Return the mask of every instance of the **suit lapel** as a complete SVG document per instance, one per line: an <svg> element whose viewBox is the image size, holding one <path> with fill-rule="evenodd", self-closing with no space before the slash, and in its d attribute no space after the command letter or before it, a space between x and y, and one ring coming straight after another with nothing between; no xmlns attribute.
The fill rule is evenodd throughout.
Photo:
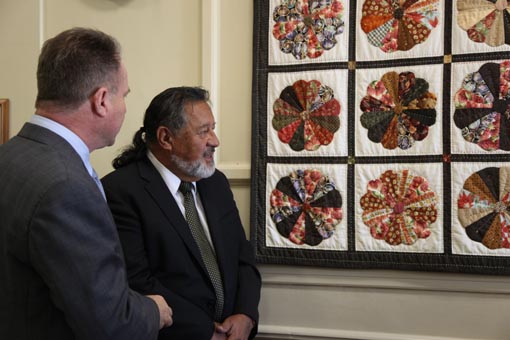
<svg viewBox="0 0 510 340"><path fill-rule="evenodd" d="M173 196L158 172L147 158L145 160L139 163L140 176L148 182L145 187L148 192L154 201L159 207L167 219L170 225L175 229L190 252L200 265L203 270L207 273L198 248L194 240L188 225L177 204Z"/></svg>

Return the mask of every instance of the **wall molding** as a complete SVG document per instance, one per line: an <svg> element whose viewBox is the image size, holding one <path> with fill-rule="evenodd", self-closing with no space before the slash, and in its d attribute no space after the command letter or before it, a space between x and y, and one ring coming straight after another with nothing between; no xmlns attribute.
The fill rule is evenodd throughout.
<svg viewBox="0 0 510 340"><path fill-rule="evenodd" d="M270 325L260 325L258 334L256 338L258 340L277 340L282 339L305 340L463 340L465 339L440 336L428 336L413 334L407 334L366 332L345 330L340 330L313 328L276 326Z"/></svg>
<svg viewBox="0 0 510 340"><path fill-rule="evenodd" d="M249 163L231 162L221 162L221 160L217 160L217 167L223 172L224 172L228 179L231 180L243 181L244 179L248 184L251 177L250 170L251 172L251 167Z"/></svg>
<svg viewBox="0 0 510 340"><path fill-rule="evenodd" d="M221 68L220 59L221 53L220 49L221 43L221 31L220 26L221 8L220 0L202 0L202 86L209 90L214 115L217 121L217 135L221 141L221 109L220 96ZM221 148L215 154L215 161L218 168L226 174L227 178L235 180L250 180L250 175L251 167L250 163L244 162L230 162L222 161L221 152Z"/></svg>
<svg viewBox="0 0 510 340"><path fill-rule="evenodd" d="M258 267L262 275L264 287L283 287L296 286L326 288L344 288L379 289L444 292L458 293L501 294L510 295L510 277L502 276L492 276L446 273L432 273L368 270L352 270L299 267L294 267L266 265L259 265Z"/></svg>

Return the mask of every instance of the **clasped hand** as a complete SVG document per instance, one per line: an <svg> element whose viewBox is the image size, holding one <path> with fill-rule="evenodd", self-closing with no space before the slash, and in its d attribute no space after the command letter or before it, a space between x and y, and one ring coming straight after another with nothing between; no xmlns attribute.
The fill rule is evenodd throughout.
<svg viewBox="0 0 510 340"><path fill-rule="evenodd" d="M211 340L248 340L248 338L254 325L254 323L251 318L243 314L235 314L225 319L223 323L215 323L215 331Z"/></svg>

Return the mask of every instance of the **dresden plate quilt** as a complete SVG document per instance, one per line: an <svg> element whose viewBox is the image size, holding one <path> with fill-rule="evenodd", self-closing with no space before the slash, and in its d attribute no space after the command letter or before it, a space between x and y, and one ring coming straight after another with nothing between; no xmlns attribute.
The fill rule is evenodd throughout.
<svg viewBox="0 0 510 340"><path fill-rule="evenodd" d="M504 274L510 274L510 8L507 1L462 0L454 1L424 0L254 0L253 126L252 157L252 235L258 262L352 268L376 268Z"/></svg>

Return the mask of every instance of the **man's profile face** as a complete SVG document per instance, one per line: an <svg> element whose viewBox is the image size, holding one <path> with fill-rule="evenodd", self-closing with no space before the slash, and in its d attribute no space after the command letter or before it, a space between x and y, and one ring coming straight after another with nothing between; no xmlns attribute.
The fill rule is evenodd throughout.
<svg viewBox="0 0 510 340"><path fill-rule="evenodd" d="M184 126L173 139L173 144L171 160L184 174L197 180L211 176L215 172L214 156L215 148L219 145L219 141L214 131L216 123L208 103L201 101L199 102L189 103L185 106L186 118L186 122Z"/></svg>
<svg viewBox="0 0 510 340"><path fill-rule="evenodd" d="M109 146L114 144L116 136L119 132L125 117L126 109L125 99L129 91L127 71L123 63L121 63L118 73L116 84L115 83L116 92L109 91L108 96L109 105L111 109L111 115L108 122L109 126L107 139L107 145Z"/></svg>

